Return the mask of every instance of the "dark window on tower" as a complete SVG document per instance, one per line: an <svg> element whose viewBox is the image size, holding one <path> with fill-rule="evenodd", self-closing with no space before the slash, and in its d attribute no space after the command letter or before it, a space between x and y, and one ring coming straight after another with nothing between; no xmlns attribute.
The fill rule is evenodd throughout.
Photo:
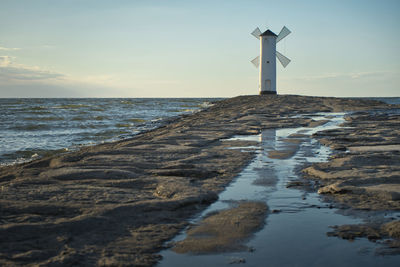
<svg viewBox="0 0 400 267"><path fill-rule="evenodd" d="M269 61L266 62L269 63Z"/></svg>

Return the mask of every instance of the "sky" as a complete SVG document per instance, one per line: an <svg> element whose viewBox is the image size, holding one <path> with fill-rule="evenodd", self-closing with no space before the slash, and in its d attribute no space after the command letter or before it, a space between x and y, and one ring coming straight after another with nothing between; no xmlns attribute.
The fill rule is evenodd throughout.
<svg viewBox="0 0 400 267"><path fill-rule="evenodd" d="M258 94L258 70L249 62L259 54L259 41L250 34L257 26L264 32L267 28L278 34L284 25L293 32L277 44L277 50L293 61L285 69L277 62L277 90L279 94L294 94L324 96L344 96L367 97L400 96L400 0L274 0L205 0L199 1L179 0L0 0L0 97L229 97Z"/></svg>

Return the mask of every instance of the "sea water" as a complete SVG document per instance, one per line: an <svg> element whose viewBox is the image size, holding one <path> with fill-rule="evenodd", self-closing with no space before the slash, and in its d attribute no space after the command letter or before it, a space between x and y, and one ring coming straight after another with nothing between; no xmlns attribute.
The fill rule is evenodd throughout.
<svg viewBox="0 0 400 267"><path fill-rule="evenodd" d="M219 99L211 98L109 98L29 98L2 98L0 102L0 165L7 165L31 160L43 156L77 149L82 146L97 144L131 137L143 131L155 128L164 123L166 119L172 118L184 114L190 114L206 107Z"/></svg>

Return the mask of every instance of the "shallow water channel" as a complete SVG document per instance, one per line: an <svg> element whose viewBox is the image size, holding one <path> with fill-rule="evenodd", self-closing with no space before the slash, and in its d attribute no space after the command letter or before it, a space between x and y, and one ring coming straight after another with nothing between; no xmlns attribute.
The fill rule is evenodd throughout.
<svg viewBox="0 0 400 267"><path fill-rule="evenodd" d="M232 139L257 141L258 146L246 148L236 147L231 149L257 149L257 156L220 195L218 200L190 222L194 223L199 222L207 214L211 212L232 207L232 202L242 201L263 201L269 206L269 213L265 220L265 225L245 245L251 249L241 252L199 255L189 254L179 254L169 249L162 252L163 259L158 266L162 267L179 266L233 266L230 264L239 264L245 266L399 266L400 256L375 256L375 249L380 245L364 239L357 239L352 242L333 237L328 237L326 233L333 230L328 226L362 223L365 218L360 213L358 217L342 215L345 210L338 210L330 204L322 201L317 193L286 186L293 180L298 180L298 172L307 163L326 161L331 153L330 149L321 145L315 140L309 137L315 132L335 128L344 121L342 113L326 114L311 115L314 120L329 120L329 122L313 128L300 128L266 129L260 135L246 136L236 136ZM283 157L271 156L273 151L284 151L289 149L292 153ZM182 240L187 236L183 231L174 241ZM298 142L289 142L290 138L295 138ZM379 217L383 214L374 214ZM386 214L387 217L395 214Z"/></svg>

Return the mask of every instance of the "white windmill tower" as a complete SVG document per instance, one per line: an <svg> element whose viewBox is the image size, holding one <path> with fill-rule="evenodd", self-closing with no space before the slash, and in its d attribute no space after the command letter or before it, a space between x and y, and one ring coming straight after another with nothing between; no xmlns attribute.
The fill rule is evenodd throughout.
<svg viewBox="0 0 400 267"><path fill-rule="evenodd" d="M260 40L260 55L251 61L256 67L259 67L259 91L260 95L269 94L276 94L276 56L281 63L285 67L289 64L291 60L284 56L276 50L276 44L292 32L284 26L278 35L269 30L262 33L258 27L251 33L255 37Z"/></svg>

